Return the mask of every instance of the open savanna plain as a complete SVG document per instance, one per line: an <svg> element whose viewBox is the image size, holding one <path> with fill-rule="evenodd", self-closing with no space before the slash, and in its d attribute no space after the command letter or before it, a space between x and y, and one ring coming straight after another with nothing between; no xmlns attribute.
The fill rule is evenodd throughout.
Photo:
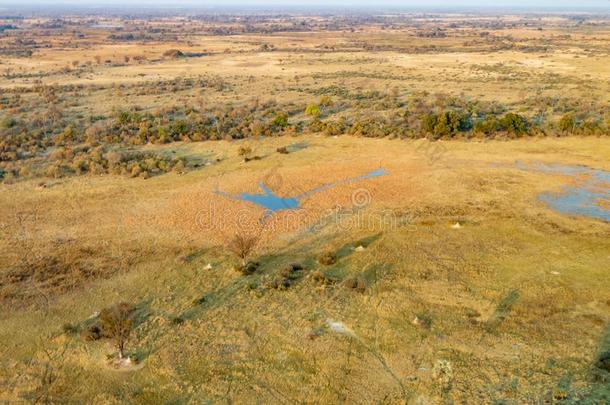
<svg viewBox="0 0 610 405"><path fill-rule="evenodd" d="M610 352L610 225L606 219L557 212L539 198L588 180L584 172L534 170L538 167L587 168L610 172L610 19L600 14L465 15L461 14L331 15L155 15L126 17L68 14L0 19L0 402L78 403L608 403ZM104 310L122 302L130 305L124 358L117 359L116 331L109 329ZM271 212L243 198L243 193L264 195L261 185L278 198L300 198L293 208ZM608 213L608 183L601 181L595 204ZM248 253L240 256L235 240L254 241Z"/></svg>

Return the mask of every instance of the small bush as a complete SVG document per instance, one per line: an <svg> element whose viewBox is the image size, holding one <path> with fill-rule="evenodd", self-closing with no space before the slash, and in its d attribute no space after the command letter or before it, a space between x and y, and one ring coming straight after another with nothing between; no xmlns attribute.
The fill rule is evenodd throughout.
<svg viewBox="0 0 610 405"><path fill-rule="evenodd" d="M265 285L269 288L281 290L285 290L289 288L291 284L291 280L289 278L283 277L277 277Z"/></svg>
<svg viewBox="0 0 610 405"><path fill-rule="evenodd" d="M278 274L282 278L289 280L294 280L299 278L300 277L299 272L304 269L301 265L297 263L293 263L288 265L280 270Z"/></svg>
<svg viewBox="0 0 610 405"><path fill-rule="evenodd" d="M66 324L62 325L62 330L65 334L72 335L76 334L79 330L78 326L70 323L64 323Z"/></svg>
<svg viewBox="0 0 610 405"><path fill-rule="evenodd" d="M312 117L318 117L320 114L320 109L318 105L314 104L310 104L306 107L305 112L305 114Z"/></svg>
<svg viewBox="0 0 610 405"><path fill-rule="evenodd" d="M483 120L476 123L474 127L474 132L486 135L493 135L499 130L500 126L499 122L495 116L488 116Z"/></svg>
<svg viewBox="0 0 610 405"><path fill-rule="evenodd" d="M81 332L81 339L82 339L86 341L93 341L98 340L104 337L102 329L99 325L100 324L94 324L89 326Z"/></svg>
<svg viewBox="0 0 610 405"><path fill-rule="evenodd" d="M241 264L234 267L236 271L237 271L244 275L250 275L256 272L260 264L257 262L246 262L248 263Z"/></svg>
<svg viewBox="0 0 610 405"><path fill-rule="evenodd" d="M432 316L430 313L426 312L418 312L415 317L414 322L415 324L420 326L425 329L430 329L432 325Z"/></svg>
<svg viewBox="0 0 610 405"><path fill-rule="evenodd" d="M317 283L323 285L329 285L334 283L334 280L325 275L324 273L318 270L312 272L311 275L312 280Z"/></svg>
<svg viewBox="0 0 610 405"><path fill-rule="evenodd" d="M205 295L203 296L202 296L193 300L193 304L194 306L201 305L206 302L207 302L207 299Z"/></svg>
<svg viewBox="0 0 610 405"><path fill-rule="evenodd" d="M278 113L275 117L273 121L273 125L280 128L284 128L288 126L288 118L286 114L284 113Z"/></svg>
<svg viewBox="0 0 610 405"><path fill-rule="evenodd" d="M348 288L360 293L365 293L367 288L367 285L365 281L361 278L356 277L358 278L352 278L345 280L344 284L346 288Z"/></svg>
<svg viewBox="0 0 610 405"><path fill-rule="evenodd" d="M183 52L177 49L169 49L163 53L163 56L167 58L177 58L184 57L185 55Z"/></svg>
<svg viewBox="0 0 610 405"><path fill-rule="evenodd" d="M179 325L184 323L185 321L183 317L177 316L178 317L174 317L171 319L171 323L174 325Z"/></svg>
<svg viewBox="0 0 610 405"><path fill-rule="evenodd" d="M247 157L252 154L253 151L251 147L247 146L240 146L238 149L238 155L242 157Z"/></svg>
<svg viewBox="0 0 610 405"><path fill-rule="evenodd" d="M323 265L332 265L336 263L337 259L336 255L332 252L326 252L321 256L319 257L318 262Z"/></svg>
<svg viewBox="0 0 610 405"><path fill-rule="evenodd" d="M18 124L17 120L11 117L7 118L5 118L2 122L2 127L6 129L9 129L14 127Z"/></svg>

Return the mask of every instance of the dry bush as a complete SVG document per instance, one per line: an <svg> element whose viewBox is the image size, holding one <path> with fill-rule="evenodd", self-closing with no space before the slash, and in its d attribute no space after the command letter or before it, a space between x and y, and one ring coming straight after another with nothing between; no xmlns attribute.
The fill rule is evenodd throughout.
<svg viewBox="0 0 610 405"><path fill-rule="evenodd" d="M301 277L301 271L305 269L303 266L297 263L293 263L283 268L279 271L278 276L265 285L268 286L266 287L275 289L284 290L290 287L293 282L297 280Z"/></svg>
<svg viewBox="0 0 610 405"><path fill-rule="evenodd" d="M366 281L361 278L357 277L356 278L352 278L345 280L344 284L346 288L348 288L360 293L365 293L367 288L367 284Z"/></svg>
<svg viewBox="0 0 610 405"><path fill-rule="evenodd" d="M163 53L163 56L167 58L178 58L183 57L185 56L183 52L177 49L169 49Z"/></svg>
<svg viewBox="0 0 610 405"><path fill-rule="evenodd" d="M102 310L99 317L100 325L104 335L113 340L118 351L119 357L120 359L124 358L125 346L131 335L134 326L133 317L135 310L134 306L125 302L121 302L111 307Z"/></svg>
<svg viewBox="0 0 610 405"><path fill-rule="evenodd" d="M321 256L319 257L318 261L320 264L327 265L331 265L336 263L337 259L336 255L332 252L326 252Z"/></svg>
<svg viewBox="0 0 610 405"><path fill-rule="evenodd" d="M311 275L312 280L317 283L321 285L329 285L335 283L333 282L335 281L328 277L322 272L318 270L312 272Z"/></svg>
<svg viewBox="0 0 610 405"><path fill-rule="evenodd" d="M250 255L254 250L259 240L259 236L251 236L240 234L236 234L227 244L227 249L237 257L241 261L241 265L244 269L247 264L247 260Z"/></svg>
<svg viewBox="0 0 610 405"><path fill-rule="evenodd" d="M240 146L238 150L239 157L240 156L246 158L250 155L251 155L253 151L251 147L249 146Z"/></svg>

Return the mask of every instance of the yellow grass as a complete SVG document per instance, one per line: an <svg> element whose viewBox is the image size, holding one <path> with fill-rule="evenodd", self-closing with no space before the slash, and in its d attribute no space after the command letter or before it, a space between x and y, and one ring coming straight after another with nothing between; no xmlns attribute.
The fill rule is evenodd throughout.
<svg viewBox="0 0 610 405"><path fill-rule="evenodd" d="M269 158L244 164L237 155L238 143L223 142L167 146L185 152L226 156L222 162L182 176L170 174L146 180L117 178L110 176L67 179L38 190L29 182L3 186L1 206L7 236L18 234L14 213L38 210L37 231L28 235L33 246L46 246L61 239L76 246L87 246L101 257L119 255L131 263L108 279L91 280L62 296L51 295L51 304L5 312L1 333L3 361L15 368L5 371L5 378L17 385L4 391L2 399L12 399L37 384L36 373L45 363L43 348L55 354L67 350L54 364L60 377L50 388L58 397L101 401L128 400L139 402L168 400L185 394L213 399L259 396L271 403L313 397L318 401L398 401L405 396L436 401L444 396L459 401L475 396L486 402L493 395L522 401L539 397L569 372L574 376L574 389L582 387L608 317L608 224L590 219L558 215L536 199L538 193L559 188L570 179L516 170L512 165L515 160L579 163L608 170L610 145L606 140L586 138L548 139L482 143L444 142L442 157L432 162L426 148L437 146L396 140L310 137L294 138L310 147L288 155L272 154L276 147L292 142L286 138L252 142L256 152ZM281 195L367 171L382 164L391 175L323 192L302 204L313 222L334 205L353 206L350 197L356 187L369 190L373 203L364 211L373 217L383 208L404 219L400 226L377 226L357 220L341 226L330 219L314 234L295 227L269 234L257 255L263 266L256 275L245 277L232 270L233 260L222 250L222 236L231 230L201 229L196 216L211 200L219 204L217 215L242 207L253 220L261 218L262 210L212 196L217 183L228 192L255 191L255 185L273 171L286 180L275 190ZM92 313L119 300L137 302L151 313L128 347L140 355L145 366L127 379L106 367L104 357L112 348L61 334L63 322L80 323ZM285 291L266 290L264 282L291 261L307 265L303 279ZM314 260L324 251L346 251L340 247L377 234L363 252L349 252L330 270ZM449 360L453 371L452 389L445 393L436 382L431 369L439 359ZM513 289L520 295L507 317L490 331L487 327L500 301ZM339 280L365 273L371 281L365 295L345 289ZM317 268L339 278L336 285L321 287L306 275ZM346 336L324 329L328 319L345 323L355 335ZM433 318L429 331L411 323L424 312ZM313 341L306 336L319 329L325 332ZM170 322L177 315L186 321L178 327ZM205 303L193 307L192 301L206 295ZM451 227L458 220L464 225L459 230ZM75 386L78 371L82 382ZM26 380L13 380L24 373Z"/></svg>
<svg viewBox="0 0 610 405"><path fill-rule="evenodd" d="M591 377L592 365L601 350L608 350L610 331L610 223L557 213L537 198L541 193L559 191L573 178L517 169L515 162L581 165L610 172L609 137L534 137L509 141L372 139L307 135L138 146L143 151L166 152L212 163L184 173L171 172L146 179L111 175L19 180L0 184L0 402L111 403L190 403L211 402L262 403L532 403L600 397L606 387ZM168 28L178 39L125 42L109 40L112 29L80 26L85 38L75 38L71 31L36 28L21 35L51 46L37 48L33 57L1 56L0 90L43 85L85 85L73 90L75 103L61 103L68 116L112 115L117 109L150 111L178 106L204 107L274 100L297 110L320 99L311 91L334 85L352 92L372 90L433 98L435 93L503 104L518 112L529 97L567 98L602 107L610 102L610 61L608 20L590 16L590 25L576 26L564 16L544 16L537 27L455 28L444 38L421 38L416 33L437 27L438 20L416 15L412 25L389 30L373 24L335 31L262 33L216 36L201 32L207 25L189 18L158 17L150 26ZM126 349L140 364L120 370L108 366L115 349L106 340L86 341L79 336L100 310L122 301L136 304L140 318ZM278 212L263 222L265 210L247 202L230 200L216 193L257 193L261 182L281 197L293 197L321 185L364 174L383 166L390 175L332 188L303 200L299 211ZM255 274L244 276L233 269L238 260L226 248L231 238L239 233L261 237L251 260L261 263ZM201 77L226 81L231 90L194 87L154 92L160 80ZM445 15L440 23L446 28L451 22L495 23L497 17ZM291 262L303 265L287 288L275 288ZM162 55L169 50L212 53L208 56L172 59ZM24 106L48 107L38 93L23 94ZM480 34L484 31L516 47L498 50ZM245 163L238 150L247 143L261 159ZM326 252L338 256L337 264L326 266L317 260ZM285 155L276 149L293 143L306 147ZM353 279L366 283L364 293L349 287ZM148 82L146 92L120 86ZM124 24L122 18L100 18L106 24ZM506 15L501 22L519 22L523 16ZM8 47L15 38L7 34L0 42ZM275 45L276 51L262 52L262 44Z"/></svg>

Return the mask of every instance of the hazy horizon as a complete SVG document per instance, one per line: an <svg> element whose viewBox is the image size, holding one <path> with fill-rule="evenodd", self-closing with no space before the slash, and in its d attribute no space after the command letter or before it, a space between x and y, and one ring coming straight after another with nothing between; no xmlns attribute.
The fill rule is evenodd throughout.
<svg viewBox="0 0 610 405"><path fill-rule="evenodd" d="M16 2L15 0L0 0L0 8L62 7L91 8L111 7L116 8L138 8L173 9L177 8L206 9L227 9L232 8L255 9L259 8L276 9L337 9L344 8L367 9L527 9L531 10L540 9L610 9L610 0L587 0L583 1L565 0L540 0L535 2L520 0L510 0L498 1L493 4L479 0L467 0L456 2L441 0L423 1L419 0L407 1L385 0L379 1L372 5L369 1L359 0L346 1L342 0L332 0L328 1L314 0L304 3L300 1L282 0L260 0L254 1L232 0L223 1L195 0L178 0L170 2L163 0L86 0L82 1L74 0L28 0Z"/></svg>

